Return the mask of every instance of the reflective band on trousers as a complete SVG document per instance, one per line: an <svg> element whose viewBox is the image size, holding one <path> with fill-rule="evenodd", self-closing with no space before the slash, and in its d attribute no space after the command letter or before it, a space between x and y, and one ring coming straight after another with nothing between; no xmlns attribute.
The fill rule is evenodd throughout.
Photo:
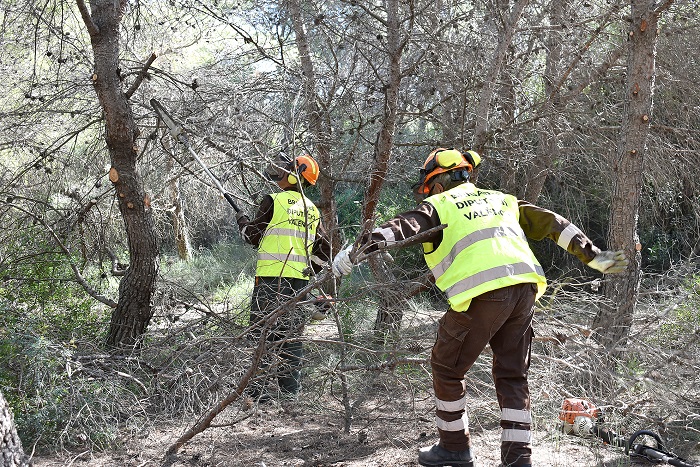
<svg viewBox="0 0 700 467"><path fill-rule="evenodd" d="M520 410L516 409L504 408L502 411L501 420L521 423L528 424L532 423L531 412L527 410Z"/></svg>
<svg viewBox="0 0 700 467"><path fill-rule="evenodd" d="M476 242L498 237L518 237L525 238L520 231L507 227L493 227L476 231L459 240L443 260L435 266L431 270L436 280L441 276L454 261L459 253Z"/></svg>
<svg viewBox="0 0 700 467"><path fill-rule="evenodd" d="M376 233L382 235L388 245L396 242L395 236L393 231L389 228L375 228L372 232L372 233Z"/></svg>
<svg viewBox="0 0 700 467"><path fill-rule="evenodd" d="M487 282L509 276L531 273L536 273L544 277L544 271L542 267L536 264L520 263L516 263L496 267L480 272L461 280L446 290L445 293L449 298L476 287Z"/></svg>
<svg viewBox="0 0 700 467"><path fill-rule="evenodd" d="M501 442L516 442L530 444L531 442L531 430L504 429L502 432Z"/></svg>
<svg viewBox="0 0 700 467"><path fill-rule="evenodd" d="M307 261L305 256L289 254L290 255L263 253L258 253L258 260L268 260L277 261L283 263L295 262L304 263Z"/></svg>
<svg viewBox="0 0 700 467"><path fill-rule="evenodd" d="M465 409L466 405L466 393L465 396L459 400L455 401L445 401L435 398L436 404L437 409L442 411L451 412L457 412Z"/></svg>
<svg viewBox="0 0 700 467"><path fill-rule="evenodd" d="M569 224L561 233L558 239L557 244L563 249L568 251L568 247L570 243L574 236L581 233L580 229L573 224Z"/></svg>
<svg viewBox="0 0 700 467"><path fill-rule="evenodd" d="M438 428L444 431L468 431L468 417L465 412L460 419L453 421L447 421L443 420L439 417L436 417L436 424Z"/></svg>

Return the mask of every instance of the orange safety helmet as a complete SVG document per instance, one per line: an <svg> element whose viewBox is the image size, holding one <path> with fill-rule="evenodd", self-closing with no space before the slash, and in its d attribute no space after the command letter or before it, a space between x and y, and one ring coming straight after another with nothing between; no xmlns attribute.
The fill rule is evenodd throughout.
<svg viewBox="0 0 700 467"><path fill-rule="evenodd" d="M282 182L286 176L286 181L291 185L297 185L300 176L311 185L315 185L320 172L318 163L309 155L307 154L291 159L282 152L279 156L279 164L272 162L265 172L267 178L278 183Z"/></svg>
<svg viewBox="0 0 700 467"><path fill-rule="evenodd" d="M429 182L436 176L442 173L457 171L461 169L470 172L481 163L481 158L477 152L470 150L466 151L464 154L453 148L438 148L433 150L425 161L423 167L420 171L420 180L416 185L416 193L425 195L429 194L430 190ZM468 176L464 176L463 180L468 180Z"/></svg>
<svg viewBox="0 0 700 467"><path fill-rule="evenodd" d="M310 155L306 154L306 155L299 156L294 159L293 167L290 167L290 173L288 177L289 184L295 185L298 181L296 174L301 175L310 185L315 185L319 175L319 165Z"/></svg>

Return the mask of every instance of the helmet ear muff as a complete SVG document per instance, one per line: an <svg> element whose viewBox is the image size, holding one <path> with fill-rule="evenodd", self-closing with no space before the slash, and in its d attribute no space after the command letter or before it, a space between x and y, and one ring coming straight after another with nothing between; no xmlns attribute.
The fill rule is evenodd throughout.
<svg viewBox="0 0 700 467"><path fill-rule="evenodd" d="M451 182L459 183L460 182L469 181L470 179L470 172L467 170L457 170L455 171L449 172Z"/></svg>
<svg viewBox="0 0 700 467"><path fill-rule="evenodd" d="M299 181L299 176L302 175L307 168L306 164L302 163L295 168L297 169L291 169L295 171L289 173L287 180L291 185L296 185Z"/></svg>

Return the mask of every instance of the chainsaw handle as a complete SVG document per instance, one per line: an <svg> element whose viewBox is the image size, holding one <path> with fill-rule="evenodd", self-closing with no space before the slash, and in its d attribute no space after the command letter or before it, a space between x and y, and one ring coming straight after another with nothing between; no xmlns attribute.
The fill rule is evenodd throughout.
<svg viewBox="0 0 700 467"><path fill-rule="evenodd" d="M696 464L691 464L681 459L675 458L676 459L671 459L667 462L671 465L679 467L697 467Z"/></svg>
<svg viewBox="0 0 700 467"><path fill-rule="evenodd" d="M657 449L663 452L664 448L663 442L659 435L651 431L647 430L640 430L633 433L630 437L625 450L625 454L629 454L629 449L638 447L634 445L634 441L639 437L645 435L649 436L654 438L657 444Z"/></svg>
<svg viewBox="0 0 700 467"><path fill-rule="evenodd" d="M648 430L640 430L632 434L628 442L628 448L624 451L631 456L640 456L650 461L658 463L662 462L679 467L696 467L696 465L689 463L670 452L665 451L662 439L659 435ZM657 446L653 447L641 444L634 444L635 439L643 435L649 436L655 439Z"/></svg>

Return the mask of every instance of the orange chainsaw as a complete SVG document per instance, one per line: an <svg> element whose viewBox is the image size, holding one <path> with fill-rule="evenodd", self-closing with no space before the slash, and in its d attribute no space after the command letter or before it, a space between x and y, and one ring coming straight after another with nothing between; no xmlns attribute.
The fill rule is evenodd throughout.
<svg viewBox="0 0 700 467"><path fill-rule="evenodd" d="M566 434L576 435L582 437L596 437L600 439L606 444L623 448L630 458L637 460L645 460L656 464L664 463L680 467L697 467L692 464L673 453L665 450L663 442L660 436L650 431L644 430L637 431L627 440L610 430L602 426L604 422L602 411L591 402L585 399L569 398L563 401L559 417L561 421L561 430ZM645 443L649 438L653 439L655 447Z"/></svg>

